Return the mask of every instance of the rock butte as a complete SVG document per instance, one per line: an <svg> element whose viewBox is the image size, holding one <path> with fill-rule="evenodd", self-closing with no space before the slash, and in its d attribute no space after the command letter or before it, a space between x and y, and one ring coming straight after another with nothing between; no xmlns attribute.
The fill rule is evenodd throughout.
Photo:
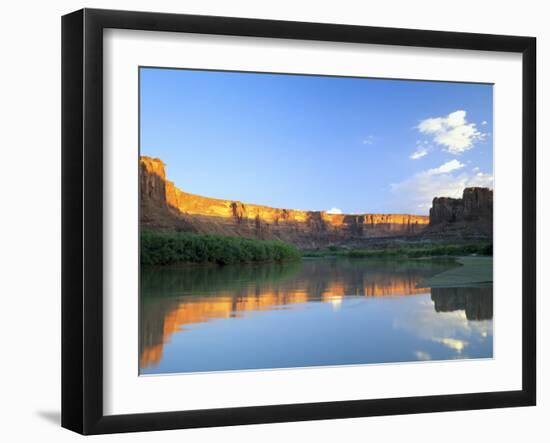
<svg viewBox="0 0 550 443"><path fill-rule="evenodd" d="M310 211L276 208L237 201L217 199L187 193L177 188L174 183L166 179L165 164L159 159L142 156L140 160L141 211L140 216L141 226L150 229L165 229L246 237L260 239L277 239L294 244L299 247L317 247L332 244L353 243L363 239L417 235L427 228L430 221L428 216L401 214L330 214L324 211Z"/></svg>
<svg viewBox="0 0 550 443"><path fill-rule="evenodd" d="M459 236L464 237L493 238L493 192L490 188L472 187L464 189L462 198L437 197L433 199L432 206L430 210L430 225L424 234L435 233L440 233L448 237Z"/></svg>

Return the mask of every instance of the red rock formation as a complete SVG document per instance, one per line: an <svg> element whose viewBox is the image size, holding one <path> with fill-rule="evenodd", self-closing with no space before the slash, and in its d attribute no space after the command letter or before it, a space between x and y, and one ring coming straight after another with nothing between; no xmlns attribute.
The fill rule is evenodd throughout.
<svg viewBox="0 0 550 443"><path fill-rule="evenodd" d="M492 220L493 209L493 191L487 188L473 187L464 189L462 198L437 197L433 199L432 207L430 210L430 225L434 225L442 223L448 223L468 221Z"/></svg>
<svg viewBox="0 0 550 443"><path fill-rule="evenodd" d="M303 247L315 247L335 243L343 243L358 239L397 236L408 236L422 232L429 222L429 217L404 214L329 214L324 211L307 211L275 208L242 202L210 198L184 192L166 179L165 168L162 160L141 156L140 163L141 208L140 220L142 227L153 229L170 229L263 239L279 239Z"/></svg>
<svg viewBox="0 0 550 443"><path fill-rule="evenodd" d="M432 207L430 210L430 226L426 233L431 233L444 232L449 235L478 236L491 238L493 225L493 191L487 188L473 187L464 189L462 198L458 198L437 197L433 199Z"/></svg>
<svg viewBox="0 0 550 443"><path fill-rule="evenodd" d="M474 187L470 188L466 188L463 193L464 218L466 221L489 220L492 224L493 212L493 191L487 188Z"/></svg>

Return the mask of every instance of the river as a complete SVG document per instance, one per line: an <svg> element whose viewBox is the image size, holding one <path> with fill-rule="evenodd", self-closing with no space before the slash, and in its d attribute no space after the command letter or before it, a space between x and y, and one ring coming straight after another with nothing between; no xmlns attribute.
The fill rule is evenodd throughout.
<svg viewBox="0 0 550 443"><path fill-rule="evenodd" d="M319 258L290 263L224 266L180 266L165 268L141 268L140 330L140 374L157 374L275 368L283 368L481 358L491 358L493 353L493 301L492 286L456 288L416 288L419 281L457 265L450 260L413 260L393 261L374 259Z"/></svg>

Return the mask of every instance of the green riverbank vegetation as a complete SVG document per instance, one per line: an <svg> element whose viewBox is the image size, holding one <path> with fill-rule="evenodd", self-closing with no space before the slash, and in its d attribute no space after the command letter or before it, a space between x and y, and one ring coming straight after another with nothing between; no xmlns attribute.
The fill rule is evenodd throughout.
<svg viewBox="0 0 550 443"><path fill-rule="evenodd" d="M140 262L145 265L165 265L185 263L217 264L221 265L251 263L278 262L298 260L302 257L312 258L323 257L411 259L438 257L492 256L493 250L492 243L485 242L450 244L417 243L394 246L356 249L333 246L326 249L300 251L295 246L276 240L259 240L218 235L143 230L140 235L141 247Z"/></svg>
<svg viewBox="0 0 550 443"><path fill-rule="evenodd" d="M493 248L492 243L465 243L463 244L416 244L404 245L397 247L376 248L368 249L350 249L335 247L334 246L324 250L302 251L303 257L316 257L339 256L353 258L416 258L439 257L449 256L454 257L469 255L493 256Z"/></svg>
<svg viewBox="0 0 550 443"><path fill-rule="evenodd" d="M300 259L301 255L300 251L295 247L280 241L268 240L255 240L246 238L176 232L142 231L140 237L140 262L145 265L164 265L180 263L213 263L221 265L244 263L277 262L296 260Z"/></svg>

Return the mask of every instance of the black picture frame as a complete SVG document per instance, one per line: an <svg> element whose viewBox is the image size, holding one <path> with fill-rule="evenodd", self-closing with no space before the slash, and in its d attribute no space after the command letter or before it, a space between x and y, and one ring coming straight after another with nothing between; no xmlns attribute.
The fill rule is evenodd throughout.
<svg viewBox="0 0 550 443"><path fill-rule="evenodd" d="M536 38L525 37L402 29L191 15L83 9L64 16L62 20L62 426L82 434L95 434L310 420L524 406L536 404ZM103 274L103 121L103 30L109 28L308 40L509 52L522 54L523 75L522 120L523 189L522 374L522 390L478 393L263 406L106 416L103 412L103 303L102 296Z"/></svg>

